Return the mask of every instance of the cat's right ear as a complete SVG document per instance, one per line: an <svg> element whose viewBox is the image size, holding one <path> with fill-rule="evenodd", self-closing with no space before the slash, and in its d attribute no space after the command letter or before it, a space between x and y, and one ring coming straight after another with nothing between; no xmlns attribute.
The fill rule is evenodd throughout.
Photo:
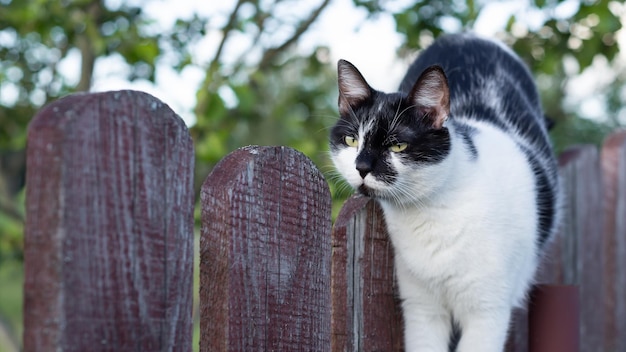
<svg viewBox="0 0 626 352"><path fill-rule="evenodd" d="M355 66L346 60L339 60L338 65L338 79L339 95L338 104L340 115L351 115L354 108L372 96L372 89Z"/></svg>

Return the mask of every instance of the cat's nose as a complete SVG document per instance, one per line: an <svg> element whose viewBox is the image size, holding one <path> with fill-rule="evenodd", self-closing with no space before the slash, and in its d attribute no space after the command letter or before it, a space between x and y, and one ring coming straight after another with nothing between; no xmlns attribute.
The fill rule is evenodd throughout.
<svg viewBox="0 0 626 352"><path fill-rule="evenodd" d="M356 163L356 168L363 179L372 171L372 167L371 163L361 160Z"/></svg>

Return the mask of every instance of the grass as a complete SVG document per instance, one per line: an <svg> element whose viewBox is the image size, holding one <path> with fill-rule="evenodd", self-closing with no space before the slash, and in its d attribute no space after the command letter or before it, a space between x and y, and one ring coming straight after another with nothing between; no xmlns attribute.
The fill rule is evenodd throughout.
<svg viewBox="0 0 626 352"><path fill-rule="evenodd" d="M24 274L22 262L14 260L6 260L0 263L0 325L2 325L0 333L0 351L13 351L20 347L23 330L23 314L22 310L23 304L23 288Z"/></svg>

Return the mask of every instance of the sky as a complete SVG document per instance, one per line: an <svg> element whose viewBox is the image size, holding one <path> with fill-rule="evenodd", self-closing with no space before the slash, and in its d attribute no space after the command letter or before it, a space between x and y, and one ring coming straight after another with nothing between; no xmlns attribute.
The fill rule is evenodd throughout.
<svg viewBox="0 0 626 352"><path fill-rule="evenodd" d="M195 13L213 18L207 35L194 49L194 61L197 65L188 67L179 73L173 70L164 59L158 65L155 84L145 81L127 82L125 78L128 68L121 57L114 55L104 59L100 59L96 62L92 91L132 89L145 91L162 100L181 116L189 126L196 122L192 112L196 99L196 92L204 76L202 66L209 62L221 38L220 28L234 5L234 0L209 0L209 7L206 0L165 0L144 2L140 0L107 0L107 4L113 7L123 2L130 4L142 4L143 11L147 16L156 20L155 29L170 27L177 18L189 18ZM395 25L391 16L386 14L367 19L367 11L353 7L352 0L333 0L312 28L299 41L297 50L310 51L319 43L330 47L330 59L332 63L342 58L355 64L374 88L385 91L395 90L410 62L397 59L396 52L402 41L401 36L395 32ZM478 34L489 37L505 27L509 17L514 14L529 28L543 24L543 13L531 10L526 1L490 1L482 10L473 30ZM573 99L590 96L601 82L596 82L599 75L587 75L583 82L575 81L577 87L574 91ZM555 13L562 17L569 17L577 11L578 0L566 0L560 4ZM77 76L78 53L62 62L61 69L69 76ZM247 47L243 36L240 44L228 48L223 57L238 57L238 53ZM322 0L302 0L297 3L304 8L315 6ZM389 0L389 6L404 7L409 0ZM592 116L599 111L592 98L587 108ZM453 20L446 24L451 32L461 29ZM523 26L514 29L522 32L527 29ZM599 70L604 69L599 62Z"/></svg>

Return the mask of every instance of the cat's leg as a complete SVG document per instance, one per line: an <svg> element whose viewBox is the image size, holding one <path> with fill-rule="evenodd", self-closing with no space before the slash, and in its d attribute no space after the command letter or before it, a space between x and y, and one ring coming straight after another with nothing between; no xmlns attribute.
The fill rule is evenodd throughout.
<svg viewBox="0 0 626 352"><path fill-rule="evenodd" d="M405 352L447 352L451 333L451 319L449 314L440 307L428 306L428 302L422 298L407 298L402 303L405 329L404 328Z"/></svg>
<svg viewBox="0 0 626 352"><path fill-rule="evenodd" d="M472 352L476 351L487 352L499 352L503 351L506 340L511 312L511 307L491 307L464 314L459 318L462 333L456 352Z"/></svg>
<svg viewBox="0 0 626 352"><path fill-rule="evenodd" d="M409 273L404 264L396 262L396 271L402 304L404 327L405 352L447 352L452 328L451 323L451 315L443 306L438 298L430 292L419 285L413 276Z"/></svg>

